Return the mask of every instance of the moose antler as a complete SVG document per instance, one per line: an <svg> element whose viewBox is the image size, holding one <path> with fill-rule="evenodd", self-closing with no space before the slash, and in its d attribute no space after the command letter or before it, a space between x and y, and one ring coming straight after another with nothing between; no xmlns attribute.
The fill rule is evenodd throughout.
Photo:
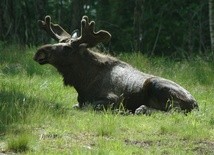
<svg viewBox="0 0 214 155"><path fill-rule="evenodd" d="M82 43L86 43L87 45L87 47L93 47L97 44L101 42L105 43L110 41L111 37L111 34L108 32L104 30L101 30L97 32L94 32L95 26L95 22L93 21L92 20L89 24L89 20L87 16L83 16L81 22L81 33L80 37L73 41L73 43L77 43L75 44L80 45Z"/></svg>
<svg viewBox="0 0 214 155"><path fill-rule="evenodd" d="M51 37L57 41L62 42L67 42L71 39L71 35L66 32L61 26L57 24L53 24L51 21L51 17L50 16L46 16L44 21L40 20L38 20L38 23L41 29L45 30Z"/></svg>
<svg viewBox="0 0 214 155"><path fill-rule="evenodd" d="M94 31L95 27L95 22L93 21L92 20L89 24L89 20L87 16L83 16L81 22L81 33L80 37L76 38L77 39L72 39L71 35L64 30L61 26L57 24L53 24L51 21L51 17L48 15L47 14L44 21L40 20L38 20L38 23L41 29L45 30L54 40L61 42L67 42L71 41L73 43L77 45L79 45L82 43L86 43L87 45L87 47L93 47L97 44L101 42L106 43L104 42L109 42L109 41L111 38L111 34L108 32L104 30L101 30L97 32Z"/></svg>

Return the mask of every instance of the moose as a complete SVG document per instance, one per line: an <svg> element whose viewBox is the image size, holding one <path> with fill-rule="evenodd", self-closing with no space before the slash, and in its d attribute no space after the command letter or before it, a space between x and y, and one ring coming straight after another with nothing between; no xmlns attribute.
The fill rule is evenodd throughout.
<svg viewBox="0 0 214 155"><path fill-rule="evenodd" d="M116 109L122 106L126 110L134 114L139 114L141 113L146 114L149 109L152 109L160 111L168 111L175 108L181 111L189 112L194 109L198 109L198 104L192 95L185 89L171 80L166 79L156 76L144 73L138 70L127 63L120 60L114 57L92 50L97 44L109 42L111 38L111 34L104 30L95 31L95 22L89 20L88 16L83 16L81 22L81 30L79 35L70 34L65 31L60 25L52 23L50 16L46 16L44 20L38 20L39 27L45 31L55 40L59 42L55 44L49 44L41 46L36 53L34 57L35 61L42 65L47 64L54 66L63 77L64 85L74 87L78 94L78 104L74 107L82 108L90 104L95 109L106 108L110 107Z"/></svg>

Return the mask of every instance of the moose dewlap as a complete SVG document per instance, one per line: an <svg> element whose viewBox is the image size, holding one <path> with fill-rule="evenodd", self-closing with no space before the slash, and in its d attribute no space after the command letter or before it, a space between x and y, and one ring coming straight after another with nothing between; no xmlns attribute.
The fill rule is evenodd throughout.
<svg viewBox="0 0 214 155"><path fill-rule="evenodd" d="M116 58L89 50L88 48L93 47L102 42L107 42L112 38L109 32L102 30L94 33L95 24L94 20L90 22L87 16L83 16L81 23L81 32L80 36L68 34L61 26L52 23L50 16L46 16L44 21L39 20L38 22L40 27L46 31L51 37L60 42L55 44L50 44L40 47L34 57L34 60L41 64L50 64L57 68L58 71L63 77L65 85L73 86L76 90L78 94L78 107L81 108L90 103L95 109L99 107L106 108L110 106L114 108L118 108L122 104L125 109L135 113L137 108L137 114L141 106L144 114L146 108L159 110L163 111L167 111L173 108L177 108L182 110L188 112L195 108L198 108L197 102L191 94L184 88L172 81L159 77L143 73L134 68L128 64L117 59Z"/></svg>

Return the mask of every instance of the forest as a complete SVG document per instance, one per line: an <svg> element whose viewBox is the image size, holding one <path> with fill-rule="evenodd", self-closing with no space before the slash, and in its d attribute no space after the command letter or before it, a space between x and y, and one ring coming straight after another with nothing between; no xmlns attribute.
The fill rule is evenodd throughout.
<svg viewBox="0 0 214 155"><path fill-rule="evenodd" d="M50 42L50 40L38 27L37 20L42 19L47 15L51 16L53 21L59 24L70 33L76 29L80 29L80 21L83 15L87 15L96 22L97 29L104 29L110 32L112 36L111 42L105 48L114 53L121 52L129 52L138 51L150 55L184 56L185 57L195 54L210 55L211 49L211 41L210 37L213 29L212 15L213 5L212 0L193 0L195 1L187 0L154 0L150 1L142 0L116 0L49 0L45 1L41 0L33 1L35 0L0 0L0 41L1 45L15 43L22 45L32 46Z"/></svg>

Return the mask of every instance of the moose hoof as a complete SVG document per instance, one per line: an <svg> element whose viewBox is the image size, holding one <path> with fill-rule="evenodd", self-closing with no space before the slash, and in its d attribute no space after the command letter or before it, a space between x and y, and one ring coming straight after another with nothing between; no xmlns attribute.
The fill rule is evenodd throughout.
<svg viewBox="0 0 214 155"><path fill-rule="evenodd" d="M80 109L80 107L78 103L74 105L71 107L74 109Z"/></svg>
<svg viewBox="0 0 214 155"><path fill-rule="evenodd" d="M138 115L145 114L146 115L150 115L151 113L150 109L144 105L141 105L140 107L135 110L135 114Z"/></svg>

